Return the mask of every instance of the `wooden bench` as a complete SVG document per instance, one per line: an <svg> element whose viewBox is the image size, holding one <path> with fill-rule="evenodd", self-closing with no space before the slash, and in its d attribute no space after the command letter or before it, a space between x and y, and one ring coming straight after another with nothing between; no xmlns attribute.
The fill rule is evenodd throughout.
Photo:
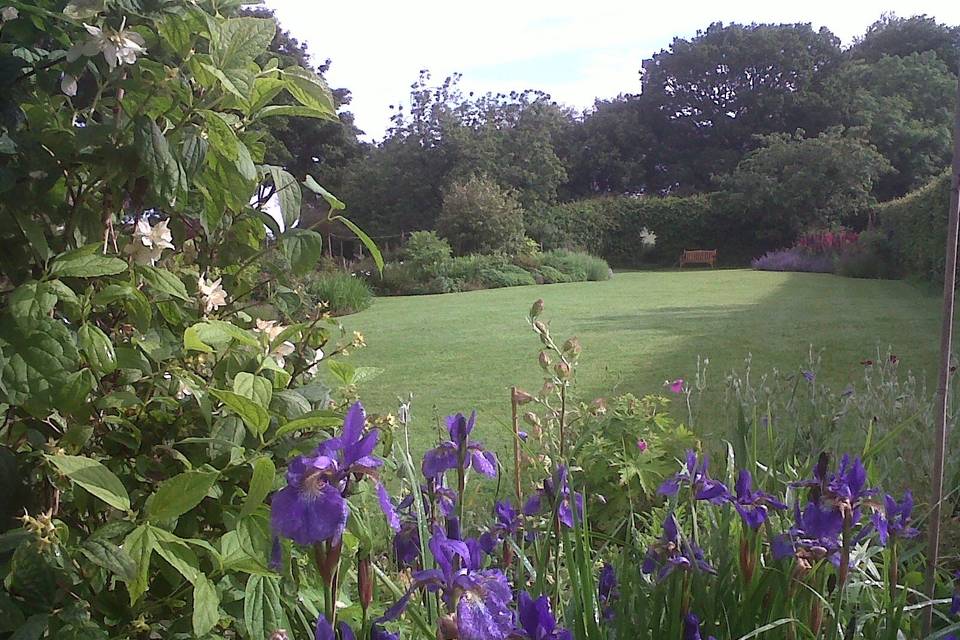
<svg viewBox="0 0 960 640"><path fill-rule="evenodd" d="M715 266L717 255L717 250L684 250L680 257L680 267L689 264L707 264L711 267Z"/></svg>

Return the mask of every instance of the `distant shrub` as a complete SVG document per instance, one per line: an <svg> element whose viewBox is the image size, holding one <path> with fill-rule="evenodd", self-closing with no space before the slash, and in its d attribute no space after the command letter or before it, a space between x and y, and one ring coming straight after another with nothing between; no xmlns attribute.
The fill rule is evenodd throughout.
<svg viewBox="0 0 960 640"><path fill-rule="evenodd" d="M326 302L329 306L329 311L334 315L346 315L361 311L369 307L372 302L373 294L369 285L362 278L346 273L337 271L310 275L305 279L304 286L305 292L316 302Z"/></svg>
<svg viewBox="0 0 960 640"><path fill-rule="evenodd" d="M581 252L558 249L543 254L543 265L554 268L576 281L588 280L593 281L607 280L610 276L610 269L608 263L601 258Z"/></svg>
<svg viewBox="0 0 960 640"><path fill-rule="evenodd" d="M857 278L881 278L888 279L897 277L897 269L892 244L886 232L879 230L869 230L859 234L859 241L854 245L849 245L839 256L836 261L836 273L841 276Z"/></svg>
<svg viewBox="0 0 960 640"><path fill-rule="evenodd" d="M753 260L751 264L754 269L769 271L784 271L831 273L834 271L834 262L835 258L831 255L815 254L807 253L795 247L787 249L782 249L768 252L762 256Z"/></svg>
<svg viewBox="0 0 960 640"><path fill-rule="evenodd" d="M420 281L420 276L411 264L387 263L384 267L382 274L378 274L374 271L369 277L369 281L376 291L383 295L405 295L410 294Z"/></svg>
<svg viewBox="0 0 960 640"><path fill-rule="evenodd" d="M946 229L950 195L950 173L944 173L925 186L901 198L881 204L876 208L876 217L881 228L887 232L894 265L902 272L942 282L945 264Z"/></svg>
<svg viewBox="0 0 960 640"><path fill-rule="evenodd" d="M447 240L438 236L435 231L416 231L411 234L406 244L404 252L407 260L417 269L425 273L434 274L441 268L444 263L450 259L452 252L452 248Z"/></svg>
<svg viewBox="0 0 960 640"><path fill-rule="evenodd" d="M473 253L490 253L500 251L513 254L521 247L524 239L524 229L523 210L511 193L502 189L497 183L485 177L475 176L463 182L455 182L445 193L437 228L440 235L449 240L458 256Z"/></svg>
<svg viewBox="0 0 960 640"><path fill-rule="evenodd" d="M547 265L541 265L534 274L535 278L538 274L544 284L551 284L572 282L574 279L554 267Z"/></svg>
<svg viewBox="0 0 960 640"><path fill-rule="evenodd" d="M528 271L515 265L508 264L498 268L482 268L479 274L479 281L488 288L495 288L517 286L534 285L536 282L532 274Z"/></svg>
<svg viewBox="0 0 960 640"><path fill-rule="evenodd" d="M824 230L812 231L801 234L795 245L801 251L812 254L837 254L858 243L859 235L856 231L842 230Z"/></svg>

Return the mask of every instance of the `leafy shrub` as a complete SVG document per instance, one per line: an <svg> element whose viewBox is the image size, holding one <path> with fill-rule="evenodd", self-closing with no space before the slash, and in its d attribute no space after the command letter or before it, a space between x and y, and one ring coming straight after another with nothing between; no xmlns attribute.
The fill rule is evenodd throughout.
<svg viewBox="0 0 960 640"><path fill-rule="evenodd" d="M543 265L555 268L575 281L602 281L610 278L610 271L609 266L604 259L581 252L557 249L543 254Z"/></svg>
<svg viewBox="0 0 960 640"><path fill-rule="evenodd" d="M833 273L835 260L834 255L810 254L795 247L793 248L771 251L752 261L751 265L755 270L775 271L788 272L786 271L803 272Z"/></svg>
<svg viewBox="0 0 960 640"><path fill-rule="evenodd" d="M422 276L413 265L392 262L386 264L381 274L371 273L368 281L375 291L382 295L406 295L412 292L422 280Z"/></svg>
<svg viewBox="0 0 960 640"><path fill-rule="evenodd" d="M411 234L405 246L406 259L416 268L423 272L432 274L436 273L446 261L450 259L452 251L449 243L446 239L439 237L435 231L416 231Z"/></svg>
<svg viewBox="0 0 960 640"><path fill-rule="evenodd" d="M572 277L562 272L557 268L547 265L542 265L535 270L535 278L538 274L544 284L566 283L574 281Z"/></svg>
<svg viewBox="0 0 960 640"><path fill-rule="evenodd" d="M364 279L341 271L315 274L305 279L304 287L307 294L317 303L326 303L329 307L329 311L335 316L351 314L361 311L369 307L372 302L373 294L370 287Z"/></svg>
<svg viewBox="0 0 960 640"><path fill-rule="evenodd" d="M511 193L500 188L498 184L485 177L475 176L465 181L452 184L445 193L437 228L440 235L448 239L457 254L505 252L513 254L520 248L524 240L523 211Z"/></svg>
<svg viewBox="0 0 960 640"><path fill-rule="evenodd" d="M884 278L888 279L896 277L897 272L892 244L883 230L869 230L859 234L858 243L846 247L839 255L836 262L836 273L845 277L864 278Z"/></svg>
<svg viewBox="0 0 960 640"><path fill-rule="evenodd" d="M488 288L495 288L516 286L533 285L537 283L530 272L512 264L508 264L498 268L482 268L479 273L479 281Z"/></svg>
<svg viewBox="0 0 960 640"><path fill-rule="evenodd" d="M886 231L891 242L890 248L895 266L904 273L942 282L945 264L946 230L950 196L950 173L944 173L925 186L901 198L881 204L876 209L876 215L879 225Z"/></svg>

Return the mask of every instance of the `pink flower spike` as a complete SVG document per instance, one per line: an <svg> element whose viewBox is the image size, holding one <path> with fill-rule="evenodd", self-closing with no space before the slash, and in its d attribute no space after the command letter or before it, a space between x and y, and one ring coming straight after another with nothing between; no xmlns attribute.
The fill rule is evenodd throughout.
<svg viewBox="0 0 960 640"><path fill-rule="evenodd" d="M678 394L682 393L684 384L684 380L682 378L678 378L672 382L667 382L665 386L668 386L669 390L673 393Z"/></svg>
<svg viewBox="0 0 960 640"><path fill-rule="evenodd" d="M637 440L637 448L640 453L644 453L648 448L648 443L643 439L641 438Z"/></svg>

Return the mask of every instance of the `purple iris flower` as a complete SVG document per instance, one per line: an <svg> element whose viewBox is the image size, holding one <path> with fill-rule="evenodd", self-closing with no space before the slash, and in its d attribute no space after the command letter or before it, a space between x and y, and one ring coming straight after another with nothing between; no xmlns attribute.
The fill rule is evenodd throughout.
<svg viewBox="0 0 960 640"><path fill-rule="evenodd" d="M701 640L700 623L699 617L692 613L688 613L684 618L683 640ZM715 640L713 636L709 636L708 640Z"/></svg>
<svg viewBox="0 0 960 640"><path fill-rule="evenodd" d="M803 549L815 559L829 558L832 563L839 564L840 560L839 553L844 525L844 517L841 511L815 502L810 502L801 510L798 503L795 507L795 526L788 532L793 550ZM786 542L775 542L774 554L785 558Z"/></svg>
<svg viewBox="0 0 960 640"><path fill-rule="evenodd" d="M759 490L753 491L752 477L749 471L744 469L739 472L735 487L736 498L732 502L745 524L753 530L757 530L765 521L770 508L781 510L787 509L787 505L777 500L772 496Z"/></svg>
<svg viewBox="0 0 960 640"><path fill-rule="evenodd" d="M527 640L572 640L572 636L569 630L557 628L556 620L551 610L548 598L544 596L534 599L525 591L519 594L518 601L518 614L521 637Z"/></svg>
<svg viewBox="0 0 960 640"><path fill-rule="evenodd" d="M537 514L549 507L556 511L557 516L560 522L570 529L574 526L574 516L571 504L576 506L578 520L582 519L583 507L583 496L579 493L572 493L569 484L567 466L560 465L552 477L544 479L542 487L530 496L524 505L523 513L528 516ZM543 503L546 498L546 505Z"/></svg>
<svg viewBox="0 0 960 640"><path fill-rule="evenodd" d="M413 572L411 586L401 599L386 611L377 623L394 620L404 611L412 594L419 589L434 591L440 590L448 611L454 615L459 640L506 640L514 630L513 615L510 608L512 601L512 591L505 575L500 570L479 570L481 559L470 548L478 549L477 545L448 537L443 531L438 529L431 538L429 545L439 568Z"/></svg>
<svg viewBox="0 0 960 640"><path fill-rule="evenodd" d="M815 381L816 375L812 370L802 370L802 374L806 381L811 383Z"/></svg>
<svg viewBox="0 0 960 640"><path fill-rule="evenodd" d="M954 592L951 601L950 616L960 616L960 572L957 572L954 576L956 582L955 583Z"/></svg>
<svg viewBox="0 0 960 640"><path fill-rule="evenodd" d="M462 463L464 470L471 467L483 475L495 478L497 471L497 459L494 453L486 450L479 442L471 442L469 436L476 422L476 410L468 419L461 413L445 418L450 439L425 453L422 464L422 471L425 477L432 478L439 476L448 470L458 468Z"/></svg>
<svg viewBox="0 0 960 640"><path fill-rule="evenodd" d="M399 634L390 632L378 625L374 625L371 630L370 636L370 640L399 640Z"/></svg>
<svg viewBox="0 0 960 640"><path fill-rule="evenodd" d="M689 571L696 570L711 574L716 574L715 570L705 559L702 550L689 540L681 539L676 519L672 513L664 521L661 539L649 547L641 567L642 573L650 575L656 572L658 581L667 578L674 570Z"/></svg>
<svg viewBox="0 0 960 640"><path fill-rule="evenodd" d="M705 454L700 460L694 450L688 450L686 454L686 463L684 468L674 476L663 483L658 490L659 494L667 496L676 496L682 485L687 484L691 486L695 499L708 501L714 504L722 504L729 500L729 493L725 485L721 482L711 479L708 474L708 458Z"/></svg>
<svg viewBox="0 0 960 640"><path fill-rule="evenodd" d="M494 508L495 521L488 531L481 535L479 541L482 548L488 554L492 553L496 546L505 539L516 534L520 528L520 514L512 505L509 500L496 501Z"/></svg>
<svg viewBox="0 0 960 640"><path fill-rule="evenodd" d="M351 494L351 483L363 477L376 478L376 471L384 462L372 454L378 442L379 433L376 429L363 433L366 415L359 401L350 407L339 435L321 442L312 455L298 456L289 463L287 473L287 486L274 494L271 505L271 523L275 533L304 546L328 540L338 542L345 528L349 513L346 497ZM378 499L391 527L399 528L399 521L384 487L377 481Z"/></svg>
<svg viewBox="0 0 960 640"><path fill-rule="evenodd" d="M602 608L604 619L611 620L614 616L612 605L619 597L617 578L613 566L609 563L605 563L600 572L598 582L598 600Z"/></svg>
<svg viewBox="0 0 960 640"><path fill-rule="evenodd" d="M912 492L907 490L904 494L902 501L898 502L889 494L885 496L883 513L873 513L871 525L877 530L879 539L882 545L886 545L891 537L903 539L913 538L919 534L919 530L909 525L913 508L913 499Z"/></svg>
<svg viewBox="0 0 960 640"><path fill-rule="evenodd" d="M336 640L337 637L333 627L323 614L320 614L315 627L315 640ZM340 640L355 640L355 635L350 627L345 622L341 622L336 626L340 633Z"/></svg>
<svg viewBox="0 0 960 640"><path fill-rule="evenodd" d="M850 513L853 521L859 520L859 507L863 501L873 496L876 492L866 487L867 473L862 461L859 457L852 459L846 454L842 457L840 465L836 472L828 472L829 457L822 453L814 470L814 477L809 480L794 483L794 486L803 486L815 489L810 500L817 501L822 499Z"/></svg>

